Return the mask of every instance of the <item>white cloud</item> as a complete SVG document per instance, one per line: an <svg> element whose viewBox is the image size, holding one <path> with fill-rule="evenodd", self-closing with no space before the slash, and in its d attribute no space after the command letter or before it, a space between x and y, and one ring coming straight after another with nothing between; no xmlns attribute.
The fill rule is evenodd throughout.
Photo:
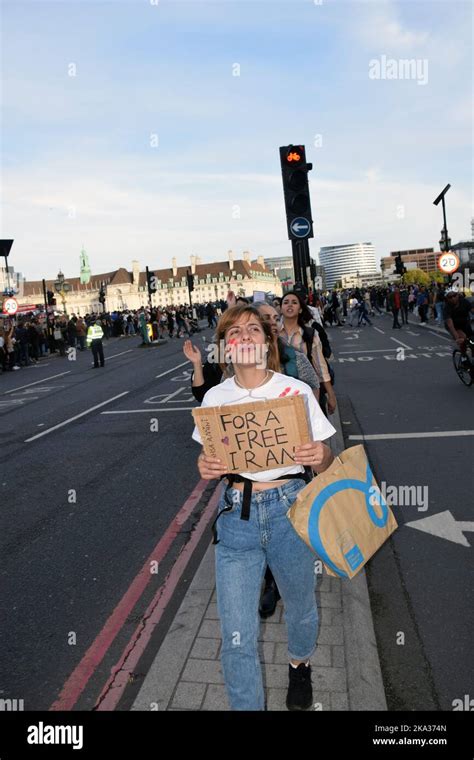
<svg viewBox="0 0 474 760"><path fill-rule="evenodd" d="M12 265L31 279L55 275L60 267L67 276L77 276L80 249L84 243L95 272L107 271L122 266L129 268L132 258L138 258L142 266L157 268L169 266L173 255L181 265L188 263L190 254L200 255L203 261L224 260L229 247L239 256L244 249L265 256L286 255L292 250L286 235L281 180L278 174L216 174L202 173L171 175L157 170L146 161L124 156L118 166L114 162L95 160L93 167L83 160L68 164L51 163L46 167L5 173L4 179L7 201L3 206L3 230L5 235L16 238L11 258ZM388 255L389 250L436 245L441 227L440 211L431 204L440 187L420 182L404 183L380 177L379 169L371 168L361 180L324 181L312 178L313 215L315 222L315 240L309 244L314 257L320 246L361 240L374 242L377 256ZM467 238L471 212L468 198L452 187L448 201L448 225L452 239ZM136 187L135 176L146 176L149 190ZM240 207L240 218L232 218L235 205ZM67 217L71 206L76 210L76 218Z"/></svg>

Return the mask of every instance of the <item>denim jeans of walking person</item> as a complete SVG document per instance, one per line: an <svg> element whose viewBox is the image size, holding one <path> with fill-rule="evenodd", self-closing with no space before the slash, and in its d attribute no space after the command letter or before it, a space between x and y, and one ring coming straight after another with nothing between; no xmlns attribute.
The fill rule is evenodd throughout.
<svg viewBox="0 0 474 760"><path fill-rule="evenodd" d="M286 515L298 493L305 485L304 480L294 479L279 487L252 493L249 522L241 519L242 493L236 489L229 489L221 495L219 510L232 505L233 509L221 515L216 524L219 542L216 546L216 581L219 617L221 622L222 644L221 660L229 703L232 710L260 711L265 709L265 699L258 645L260 621L258 611L262 583L267 563L273 574L283 600L288 636L288 660L307 661L316 649L319 622L315 591L316 587L315 561L316 557L297 534Z"/></svg>

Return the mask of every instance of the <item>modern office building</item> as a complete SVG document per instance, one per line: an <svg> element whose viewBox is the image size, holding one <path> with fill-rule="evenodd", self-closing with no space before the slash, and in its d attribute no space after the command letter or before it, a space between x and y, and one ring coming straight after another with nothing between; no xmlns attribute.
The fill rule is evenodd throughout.
<svg viewBox="0 0 474 760"><path fill-rule="evenodd" d="M414 249L391 252L390 256L383 257L381 261L381 267L385 274L391 273L395 268L395 257L400 254L404 265L409 269L416 268L428 273L437 270L437 261L442 252L436 252L431 248L429 249Z"/></svg>
<svg viewBox="0 0 474 760"><path fill-rule="evenodd" d="M343 276L352 274L357 276L372 275L376 274L378 270L375 260L375 251L372 243L368 242L351 244L321 247L319 254L319 264L324 267L326 278L326 286L331 289Z"/></svg>

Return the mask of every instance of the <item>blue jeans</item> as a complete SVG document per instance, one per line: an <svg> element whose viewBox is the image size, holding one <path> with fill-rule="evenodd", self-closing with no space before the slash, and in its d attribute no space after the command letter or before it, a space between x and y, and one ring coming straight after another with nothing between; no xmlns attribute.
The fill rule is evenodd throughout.
<svg viewBox="0 0 474 760"><path fill-rule="evenodd" d="M442 325L443 321L443 311L444 313L443 307L443 303L438 301L435 305L436 317L436 322L440 325Z"/></svg>
<svg viewBox="0 0 474 760"><path fill-rule="evenodd" d="M242 493L236 489L228 489L226 498L225 487L219 502L219 511L227 506L234 505L231 511L223 513L216 523L219 542L216 546L216 580L218 607L221 625L222 645L221 661L231 710L265 710L264 691L258 649L260 621L258 609L262 582L267 562L273 574L284 604L288 638L289 659L306 661L311 657L316 647L319 623L315 592L316 588L315 555L297 534L286 515L298 493L305 485L304 480L294 479L279 487L253 493L249 521L241 520Z"/></svg>

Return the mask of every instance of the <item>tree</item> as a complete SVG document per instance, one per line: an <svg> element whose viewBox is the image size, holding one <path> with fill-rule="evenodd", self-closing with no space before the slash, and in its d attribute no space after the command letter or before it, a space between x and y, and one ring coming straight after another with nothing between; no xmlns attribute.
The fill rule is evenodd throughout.
<svg viewBox="0 0 474 760"><path fill-rule="evenodd" d="M430 284L431 280L430 276L427 273L420 269L413 269L406 272L402 277L402 282L406 285L410 285L417 284L426 286Z"/></svg>
<svg viewBox="0 0 474 760"><path fill-rule="evenodd" d="M428 271L428 276L431 282L443 283L444 281L444 277L445 277L441 271L438 270Z"/></svg>

